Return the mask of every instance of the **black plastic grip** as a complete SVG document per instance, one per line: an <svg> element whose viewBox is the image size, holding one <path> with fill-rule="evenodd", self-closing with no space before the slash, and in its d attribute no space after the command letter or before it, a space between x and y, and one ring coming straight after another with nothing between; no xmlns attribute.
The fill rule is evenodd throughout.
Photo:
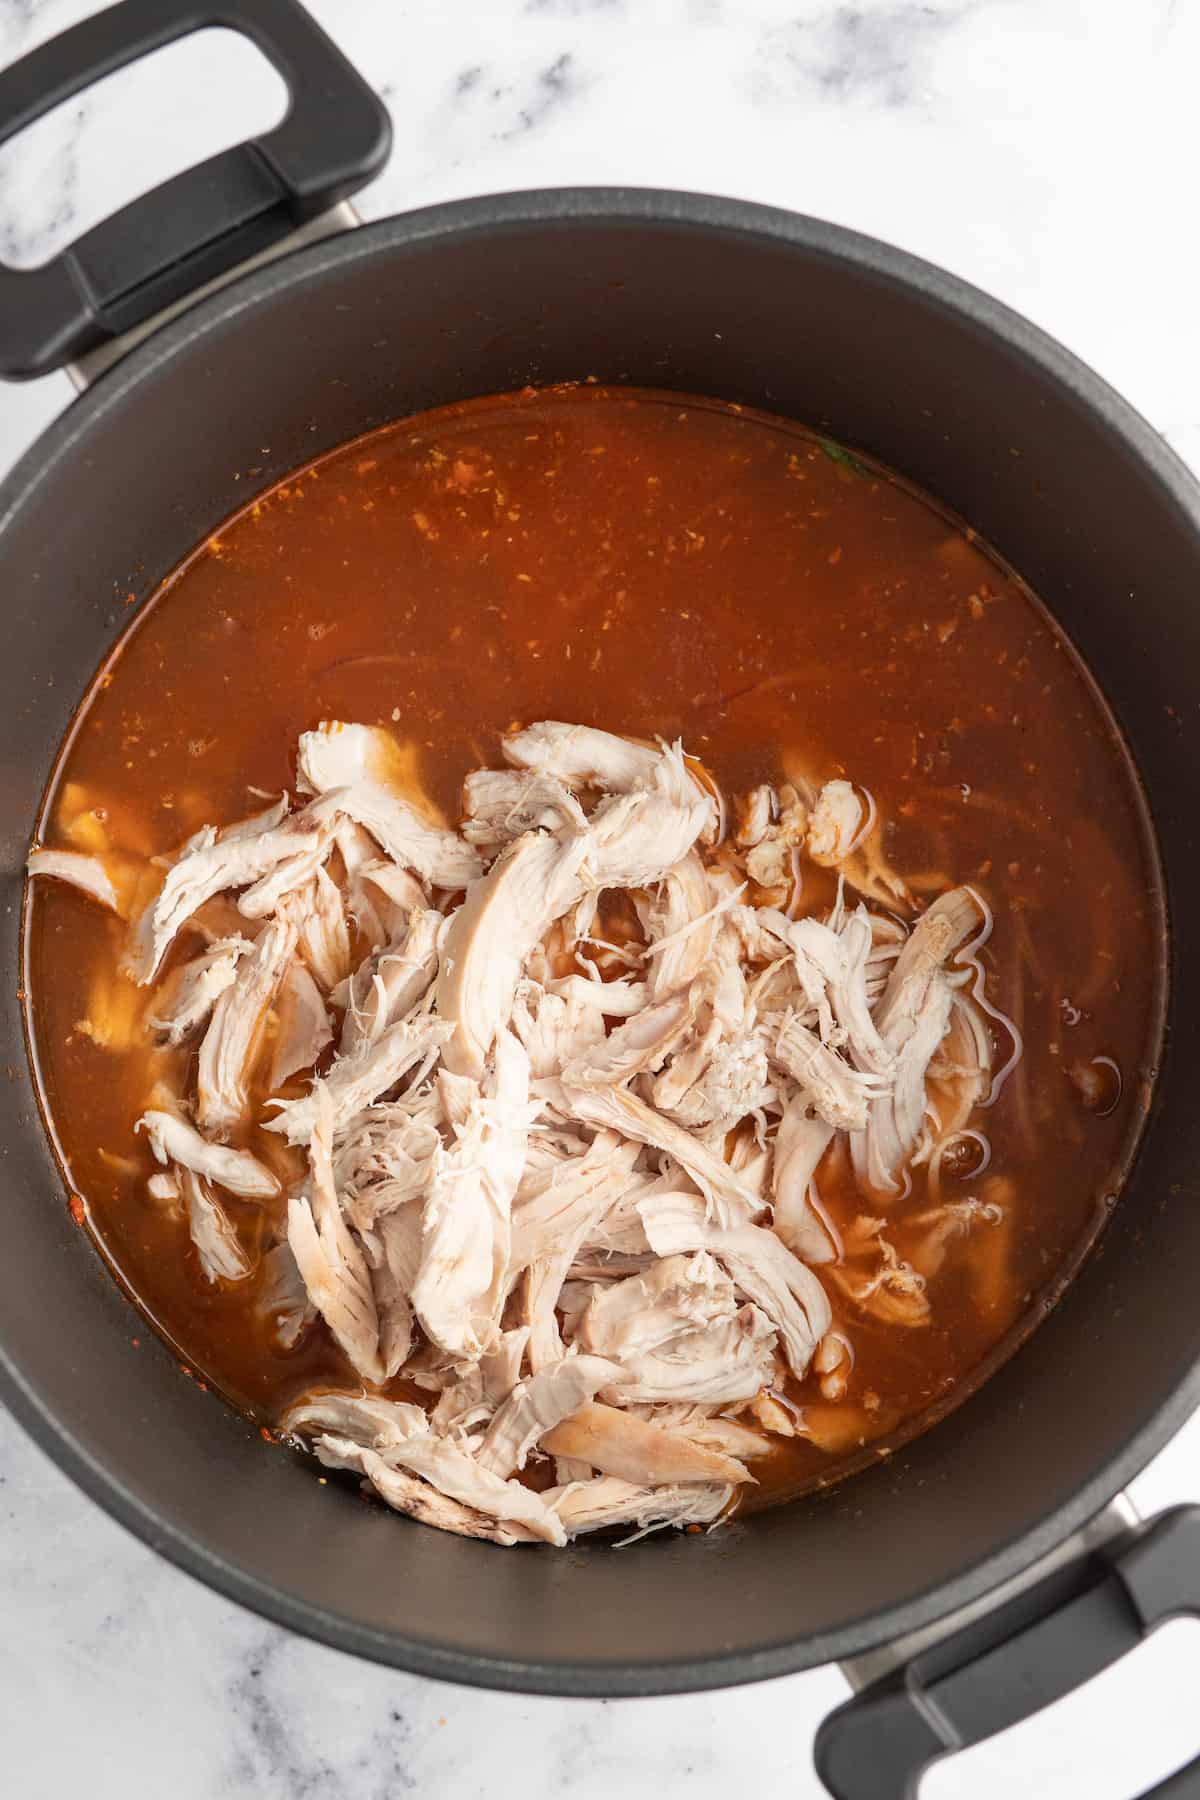
<svg viewBox="0 0 1200 1800"><path fill-rule="evenodd" d="M78 23L0 73L0 144L95 81L196 30L223 25L248 37L274 65L288 86L290 105L284 120L271 132L213 156L172 178L109 217L44 266L30 271L0 266L0 374L13 380L39 376L116 336L250 257L367 183L384 164L391 144L390 119L381 101L297 0L125 0Z"/></svg>
<svg viewBox="0 0 1200 1800"><path fill-rule="evenodd" d="M1178 1615L1200 1616L1200 1506L1176 1508L1064 1567L860 1692L822 1722L813 1747L817 1771L835 1800L915 1800L922 1773L940 1757L978 1742L1026 1718L1087 1681L1138 1644L1163 1621ZM1147 1795L1144 1800L1200 1800L1200 1756Z"/></svg>

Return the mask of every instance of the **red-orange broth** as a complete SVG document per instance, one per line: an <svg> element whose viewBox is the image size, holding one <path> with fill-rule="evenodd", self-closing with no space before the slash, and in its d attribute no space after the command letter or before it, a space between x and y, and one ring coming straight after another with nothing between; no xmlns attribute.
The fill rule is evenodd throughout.
<svg viewBox="0 0 1200 1800"><path fill-rule="evenodd" d="M757 1468L757 1504L845 1472L871 1444L895 1443L962 1396L1045 1312L1094 1238L1120 1186L1152 1082L1163 974L1163 923L1144 804L1127 754L1075 653L1028 591L971 532L902 482L789 422L714 401L585 385L473 401L404 421L336 451L260 495L191 555L143 609L86 697L50 788L40 835L48 846L167 853L200 825L240 818L292 781L296 736L325 717L385 724L412 747L414 776L453 823L466 770L497 761L497 736L512 722L554 717L683 742L732 796L798 762L822 779L844 773L875 795L894 867L975 885L996 912L985 960L990 1000L1020 1024L1025 1055L988 1115L991 1167L947 1186L1003 1200L1004 1219L954 1253L929 1283L932 1323L908 1330L874 1321L832 1295L856 1356L845 1400L822 1402L811 1377L794 1396L814 1409L827 1449L796 1438ZM146 1198L152 1157L133 1127L147 1100L134 991L115 973L125 928L73 890L45 882L29 901L28 964L32 1036L45 1104L70 1187L113 1268L190 1368L268 1426L303 1389L356 1382L322 1325L284 1354L254 1311L254 1281L216 1289L201 1276L185 1227ZM840 1225L869 1210L844 1171L821 1177L824 1201ZM919 1169L910 1196L887 1214L900 1254L926 1197ZM258 1206L230 1202L236 1225L252 1252L268 1224ZM1121 1097L1088 1085L1098 1057L1120 1067ZM116 1022L105 1045L79 1028L98 1008Z"/></svg>

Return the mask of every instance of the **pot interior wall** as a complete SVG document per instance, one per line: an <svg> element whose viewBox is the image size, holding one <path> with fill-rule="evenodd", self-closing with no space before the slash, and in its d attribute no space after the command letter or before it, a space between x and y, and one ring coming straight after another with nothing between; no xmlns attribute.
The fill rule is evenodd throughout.
<svg viewBox="0 0 1200 1800"><path fill-rule="evenodd" d="M839 1490L705 1539L652 1540L620 1552L504 1553L398 1523L312 1473L182 1378L165 1349L130 1346L138 1326L67 1211L26 1072L15 980L21 864L46 773L78 696L127 617L123 596L148 593L179 556L260 486L310 456L392 417L459 397L581 375L725 396L800 418L880 457L942 497L991 539L1040 591L1082 649L1125 725L1153 796L1176 918L1183 918L1200 803L1200 760L1192 751L1200 653L1200 540L1164 466L1148 468L1121 429L1075 394L1073 366L1039 345L1035 362L967 313L895 277L898 259L871 268L866 250L772 215L751 232L714 206L715 225L585 215L543 221L512 201L490 228L480 207L389 223L304 255L305 283L284 265L209 303L103 382L9 485L3 538L8 640L0 667L0 794L7 970L0 1006L8 1079L0 1093L7 1235L0 1271L0 1341L25 1390L12 1396L28 1421L51 1415L74 1448L56 1447L72 1471L125 1514L158 1520L148 1535L193 1567L289 1619L382 1657L479 1679L614 1690L697 1679L653 1666L747 1653L740 1676L819 1659L881 1634L869 1621L976 1568L1022 1535L1033 1552L1056 1534L1038 1523L1083 1489L1097 1506L1117 1480L1107 1470L1158 1408L1173 1408L1200 1346L1194 1271L1200 1266L1199 1113L1181 1087L1197 1067L1195 958L1175 969L1173 1051L1136 1176L1097 1253L1033 1340L980 1393L930 1435Z"/></svg>

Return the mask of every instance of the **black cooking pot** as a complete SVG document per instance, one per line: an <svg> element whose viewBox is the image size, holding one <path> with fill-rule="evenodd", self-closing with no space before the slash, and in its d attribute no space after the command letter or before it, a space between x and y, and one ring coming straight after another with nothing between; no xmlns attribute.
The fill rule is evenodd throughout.
<svg viewBox="0 0 1200 1800"><path fill-rule="evenodd" d="M1172 963L1169 1046L1137 1165L1100 1244L1035 1336L970 1400L927 1435L835 1490L701 1538L658 1537L625 1549L505 1552L398 1521L307 1467L182 1377L164 1345L132 1346L128 1305L69 1212L28 1069L21 1001L21 870L48 771L93 672L130 618L121 599L145 595L252 490L385 420L462 398L579 376L720 396L798 418L896 467L961 513L1027 576L1084 654L1122 723L1149 791L1173 916L1182 920L1197 873L1200 491L1159 437L1097 377L1020 318L940 270L850 232L794 215L712 198L641 191L553 190L468 201L382 221L271 260L183 310L119 360L107 341L314 217L370 176L387 155L388 124L379 104L292 0L210 4L125 0L0 74L0 138L136 54L205 24L244 29L288 77L294 106L276 133L206 163L117 215L44 270L0 278L0 357L9 375L37 373L84 353L111 365L32 448L0 491L6 649L0 661L0 809L6 889L0 1004L0 1135L6 1170L0 1267L0 1393L37 1439L100 1504L184 1568L261 1613L338 1647L435 1677L560 1694L635 1695L738 1683L849 1657L870 1686L826 1725L817 1750L823 1775L840 1794L903 1794L930 1757L995 1729L1092 1673L1166 1615L1200 1603L1200 1527L1189 1509L1139 1528L1112 1498L1181 1423L1200 1396L1199 983L1194 957Z"/></svg>

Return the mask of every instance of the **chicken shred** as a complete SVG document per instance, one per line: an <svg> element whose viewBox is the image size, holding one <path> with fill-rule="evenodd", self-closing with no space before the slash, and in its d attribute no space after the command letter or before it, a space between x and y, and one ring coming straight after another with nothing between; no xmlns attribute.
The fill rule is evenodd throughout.
<svg viewBox="0 0 1200 1800"><path fill-rule="evenodd" d="M168 1046L176 1047L207 1021L220 995L235 981L239 960L253 948L247 939L236 936L214 942L199 956L175 969L156 995L155 1010L147 1015L148 1026Z"/></svg>
<svg viewBox="0 0 1200 1800"><path fill-rule="evenodd" d="M363 1379L377 1384L385 1378L381 1355L378 1311L365 1250L343 1216L334 1180L332 1153L334 1110L326 1084L318 1083L315 1090L315 1122L309 1147L310 1173L308 1191L295 1193L288 1203L288 1241L310 1296L342 1350Z"/></svg>
<svg viewBox="0 0 1200 1800"><path fill-rule="evenodd" d="M267 1085L274 1091L296 1073L314 1066L332 1039L332 1030L321 990L304 962L294 959L277 990L274 1009L276 1028Z"/></svg>
<svg viewBox="0 0 1200 1800"><path fill-rule="evenodd" d="M178 1115L151 1108L139 1120L137 1129L144 1129L156 1160L163 1165L173 1162L209 1180L233 1194L250 1199L270 1199L279 1192L280 1183L277 1177L249 1151L235 1149L208 1141L189 1123Z"/></svg>
<svg viewBox="0 0 1200 1800"><path fill-rule="evenodd" d="M180 1187L187 1215L190 1235L205 1277L214 1284L220 1281L236 1282L245 1279L251 1272L251 1263L224 1207L205 1178L189 1170L182 1170L180 1177Z"/></svg>
<svg viewBox="0 0 1200 1800"><path fill-rule="evenodd" d="M154 1088L139 1124L157 1165L146 1191L188 1234L208 1283L244 1283L283 1349L327 1329L354 1370L355 1387L306 1395L283 1421L326 1467L352 1472L385 1504L426 1524L504 1545L565 1542L605 1528L708 1527L723 1517L780 1437L848 1444L859 1427L851 1380L856 1320L909 1330L931 1322L936 1272L1004 1209L989 1199L941 1198L991 1086L992 1044L968 943L988 912L971 888L948 888L921 913L884 858L876 802L845 778L760 785L732 805L733 837L716 842L727 808L677 744L633 740L591 727L542 720L501 739L504 766L469 773L456 831L415 786L412 759L383 728L330 721L299 738L296 811L286 795L252 818L197 830L175 853L129 932L123 969L150 992L129 1028L172 1052L203 1033L188 1094ZM99 856L35 849L29 874L69 882L123 916L113 878ZM906 1261L880 1211L922 1161L933 1203ZM804 905L804 861L838 872L832 907ZM853 1178L858 1210L834 1216L819 1187ZM537 1493L522 1472L550 1458L556 1484ZM429 1400L420 1406L379 1391L396 1376ZM819 1401L798 1406L787 1387L809 1378Z"/></svg>
<svg viewBox="0 0 1200 1800"><path fill-rule="evenodd" d="M30 876L53 877L75 887L113 912L121 911L117 894L108 870L100 856L39 848L31 852L27 860L27 869Z"/></svg>
<svg viewBox="0 0 1200 1800"><path fill-rule="evenodd" d="M391 860L438 887L453 890L463 887L479 873L479 862L474 850L457 835L429 822L399 791L395 778L396 746L388 733L380 728L331 721L301 735L297 755L298 785L302 792L318 796L335 794L338 810L370 833Z"/></svg>
<svg viewBox="0 0 1200 1800"><path fill-rule="evenodd" d="M493 1417L476 1455L481 1465L505 1477L524 1467L530 1450L564 1420L577 1413L603 1386L621 1378L617 1364L598 1356L569 1355L515 1385Z"/></svg>
<svg viewBox="0 0 1200 1800"><path fill-rule="evenodd" d="M593 1402L580 1407L574 1415L543 1435L542 1444L554 1453L586 1462L601 1472L641 1485L699 1481L737 1484L752 1481L749 1471L735 1458L697 1444L684 1435L654 1424L616 1407Z"/></svg>
<svg viewBox="0 0 1200 1800"><path fill-rule="evenodd" d="M285 917L268 923L244 961L243 968L218 996L200 1049L197 1073L196 1119L202 1131L213 1137L224 1138L241 1121L249 1106L249 1088L265 1017L288 970L297 940L297 928Z"/></svg>

